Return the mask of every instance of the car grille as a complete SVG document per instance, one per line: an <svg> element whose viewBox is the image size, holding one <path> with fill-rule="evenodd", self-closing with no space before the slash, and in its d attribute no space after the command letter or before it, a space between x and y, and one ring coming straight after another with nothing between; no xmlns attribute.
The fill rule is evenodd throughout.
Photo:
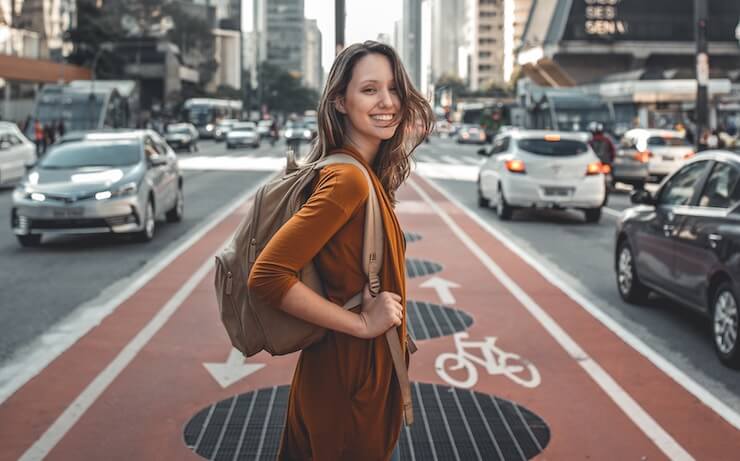
<svg viewBox="0 0 740 461"><path fill-rule="evenodd" d="M40 230L47 229L79 229L90 228L109 227L131 223L138 223L138 218L134 214L105 218L62 219L29 219L24 216L18 218L27 221L27 227Z"/></svg>
<svg viewBox="0 0 740 461"><path fill-rule="evenodd" d="M67 203L73 203L77 201L91 199L95 197L95 193L90 193L78 195L51 194L45 192L44 191L45 199L46 200L54 202Z"/></svg>

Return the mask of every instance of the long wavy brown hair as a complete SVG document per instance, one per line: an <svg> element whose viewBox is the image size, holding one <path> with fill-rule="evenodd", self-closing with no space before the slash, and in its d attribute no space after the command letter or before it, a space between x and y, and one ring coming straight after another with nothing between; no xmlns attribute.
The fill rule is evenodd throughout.
<svg viewBox="0 0 740 461"><path fill-rule="evenodd" d="M395 204L395 192L410 174L410 159L414 150L433 131L434 121L434 114L428 102L413 85L396 52L392 47L376 41L367 41L348 46L336 57L328 76L318 107L318 135L306 159L309 163L317 161L326 156L329 151L346 145L345 115L337 110L336 101L345 95L356 63L363 57L372 53L380 54L387 57L390 61L401 106L401 114L400 121L393 136L389 139L382 141L372 167L391 200Z"/></svg>

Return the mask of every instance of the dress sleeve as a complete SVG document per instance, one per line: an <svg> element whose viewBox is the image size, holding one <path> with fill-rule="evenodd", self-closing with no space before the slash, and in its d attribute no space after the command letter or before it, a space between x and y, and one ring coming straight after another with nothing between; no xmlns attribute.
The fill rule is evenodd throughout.
<svg viewBox="0 0 740 461"><path fill-rule="evenodd" d="M278 307L287 291L298 281L298 272L313 259L338 230L347 223L358 207L365 204L369 193L367 181L363 173L356 166L340 164L327 166L322 169L314 191L305 204L277 231L257 258L249 276L248 285L251 294L268 305Z"/></svg>

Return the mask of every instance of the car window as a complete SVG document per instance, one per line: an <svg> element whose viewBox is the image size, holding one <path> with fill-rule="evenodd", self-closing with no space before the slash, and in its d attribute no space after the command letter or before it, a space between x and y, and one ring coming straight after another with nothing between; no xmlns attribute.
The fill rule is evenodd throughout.
<svg viewBox="0 0 740 461"><path fill-rule="evenodd" d="M19 137L12 133L2 133L4 134L0 134L0 143L4 142L7 143L11 146L16 145L18 145L22 143L21 139Z"/></svg>
<svg viewBox="0 0 740 461"><path fill-rule="evenodd" d="M677 137L670 137L652 136L648 138L647 143L648 146L685 146L689 145L687 141L683 138Z"/></svg>
<svg viewBox="0 0 740 461"><path fill-rule="evenodd" d="M521 149L534 154L557 157L577 155L582 154L588 151L588 145L581 141L562 139L554 140L550 140L539 138L532 138L528 139L521 139L517 141L517 145Z"/></svg>
<svg viewBox="0 0 740 461"><path fill-rule="evenodd" d="M694 191L707 165L707 161L702 161L689 164L684 167L671 177L662 189L658 201L658 205L688 205L694 193Z"/></svg>
<svg viewBox="0 0 740 461"><path fill-rule="evenodd" d="M508 151L511 137L505 136L497 139L494 143L492 149L492 154L496 154Z"/></svg>
<svg viewBox="0 0 740 461"><path fill-rule="evenodd" d="M78 168L88 166L102 166L117 167L133 165L140 161L140 146L138 142L126 140L120 141L92 142L88 141L82 142L71 142L56 146L45 154L39 165L42 168L54 169L69 168Z"/></svg>
<svg viewBox="0 0 740 461"><path fill-rule="evenodd" d="M740 199L740 189L738 180L739 174L737 169L731 165L726 163L718 162L715 165L707 181L697 206L716 208L729 208L735 205Z"/></svg>

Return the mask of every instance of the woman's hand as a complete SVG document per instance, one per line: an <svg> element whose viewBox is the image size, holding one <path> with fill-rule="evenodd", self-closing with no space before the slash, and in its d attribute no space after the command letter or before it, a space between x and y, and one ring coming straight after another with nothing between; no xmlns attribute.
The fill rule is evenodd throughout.
<svg viewBox="0 0 740 461"><path fill-rule="evenodd" d="M390 292L381 292L375 297L371 296L368 286L366 284L363 294L362 312L359 315L363 325L359 333L359 337L368 339L377 337L389 330L392 327L401 325L403 317L403 307L401 304L401 297L397 294Z"/></svg>

